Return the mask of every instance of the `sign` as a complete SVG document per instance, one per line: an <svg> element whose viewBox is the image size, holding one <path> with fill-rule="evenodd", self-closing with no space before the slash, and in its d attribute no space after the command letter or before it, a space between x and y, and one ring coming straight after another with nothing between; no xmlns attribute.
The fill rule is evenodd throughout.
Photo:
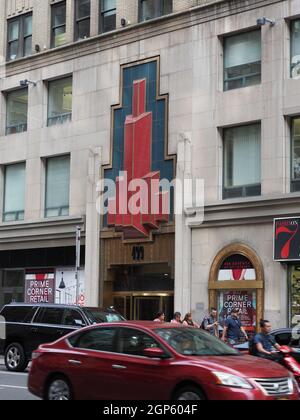
<svg viewBox="0 0 300 420"><path fill-rule="evenodd" d="M240 319L243 326L248 330L253 330L256 326L257 321L256 316L256 292L246 291L226 291L219 294L219 310L220 322L224 323L231 314L232 310L237 308L239 311Z"/></svg>
<svg viewBox="0 0 300 420"><path fill-rule="evenodd" d="M236 254L229 257L225 260L220 268L219 273L218 281L242 281L249 280L256 281L256 272L254 267L251 261L246 257L240 254Z"/></svg>
<svg viewBox="0 0 300 420"><path fill-rule="evenodd" d="M124 66L122 70L121 104L112 107L112 159L111 166L104 170L104 179L114 186L112 191L109 187L106 192L108 197L105 203L107 210L103 220L104 226L114 229L118 233L122 234L123 240L128 241L143 240L147 242L152 239L153 233L159 231L161 225L172 220L174 211L174 191L169 187L174 179L175 159L167 154L168 96L159 94L159 62L156 58L152 61L146 61L130 66Z"/></svg>
<svg viewBox="0 0 300 420"><path fill-rule="evenodd" d="M33 273L27 272L25 278L25 303L33 304L40 303L48 303L53 304L55 301L55 276L54 272L49 273L37 272Z"/></svg>
<svg viewBox="0 0 300 420"><path fill-rule="evenodd" d="M294 217L296 218L291 218L275 219L274 224L274 260L281 262L296 261L300 261L300 217Z"/></svg>

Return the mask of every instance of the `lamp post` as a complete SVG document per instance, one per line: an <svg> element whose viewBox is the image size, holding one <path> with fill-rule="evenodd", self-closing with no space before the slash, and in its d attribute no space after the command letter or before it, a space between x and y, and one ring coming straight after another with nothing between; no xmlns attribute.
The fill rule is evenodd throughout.
<svg viewBox="0 0 300 420"><path fill-rule="evenodd" d="M79 280L80 260L80 255L81 235L81 228L78 226L77 225L76 232L76 265L75 270L76 290L76 304L78 304L79 300Z"/></svg>

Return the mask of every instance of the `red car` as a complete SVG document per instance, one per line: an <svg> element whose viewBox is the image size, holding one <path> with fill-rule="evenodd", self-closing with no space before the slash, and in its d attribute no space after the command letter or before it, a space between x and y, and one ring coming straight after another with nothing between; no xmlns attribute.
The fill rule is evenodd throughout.
<svg viewBox="0 0 300 420"><path fill-rule="evenodd" d="M168 324L160 324L149 322L127 322L92 326L71 334L52 344L42 346L33 353L33 360L29 376L29 390L37 396L49 400L205 400L269 400L280 399L299 400L299 391L297 385L291 374L283 367L275 363L243 355L201 330Z"/></svg>

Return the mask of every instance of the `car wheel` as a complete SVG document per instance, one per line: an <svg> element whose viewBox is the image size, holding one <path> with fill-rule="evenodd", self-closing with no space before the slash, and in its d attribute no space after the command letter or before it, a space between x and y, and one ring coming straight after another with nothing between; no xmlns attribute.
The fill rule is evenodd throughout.
<svg viewBox="0 0 300 420"><path fill-rule="evenodd" d="M201 390L195 386L190 385L192 386L186 386L180 389L176 392L175 397L174 399L178 401L196 401L205 400L205 397Z"/></svg>
<svg viewBox="0 0 300 420"><path fill-rule="evenodd" d="M21 372L25 371L28 365L28 359L27 359L23 348L22 345L21 345L17 343L13 343L8 346L5 352L5 364L8 371L15 372Z"/></svg>
<svg viewBox="0 0 300 420"><path fill-rule="evenodd" d="M72 400L72 393L70 385L66 378L62 376L58 376L51 379L48 384L46 395L46 399L49 401L67 401Z"/></svg>

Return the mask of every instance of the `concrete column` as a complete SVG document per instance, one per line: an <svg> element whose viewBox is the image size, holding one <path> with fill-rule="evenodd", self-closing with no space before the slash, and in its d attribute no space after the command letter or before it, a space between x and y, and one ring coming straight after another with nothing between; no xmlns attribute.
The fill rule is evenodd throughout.
<svg viewBox="0 0 300 420"><path fill-rule="evenodd" d="M88 162L87 194L86 217L86 244L85 267L85 299L86 305L95 307L99 306L100 301L99 290L100 248L100 216L97 211L96 207L97 199L97 184L101 177L102 153L102 148L96 148L94 149L90 149L90 154Z"/></svg>
<svg viewBox="0 0 300 420"><path fill-rule="evenodd" d="M99 26L100 6L100 1L98 0L91 0L91 20L90 33L91 37L96 36L99 34Z"/></svg>
<svg viewBox="0 0 300 420"><path fill-rule="evenodd" d="M6 23L6 8L5 1L0 1L0 67L6 60L5 61L6 50ZM2 74L1 77L3 77Z"/></svg>
<svg viewBox="0 0 300 420"><path fill-rule="evenodd" d="M191 302L192 270L192 231L186 222L186 219L183 202L183 189L180 193L177 188L176 199L181 199L181 203L180 207L176 202L176 211L175 248L175 310L185 314L191 310ZM191 141L189 137L184 135L178 143L177 159L177 179L182 182L183 186L184 180L191 177Z"/></svg>

